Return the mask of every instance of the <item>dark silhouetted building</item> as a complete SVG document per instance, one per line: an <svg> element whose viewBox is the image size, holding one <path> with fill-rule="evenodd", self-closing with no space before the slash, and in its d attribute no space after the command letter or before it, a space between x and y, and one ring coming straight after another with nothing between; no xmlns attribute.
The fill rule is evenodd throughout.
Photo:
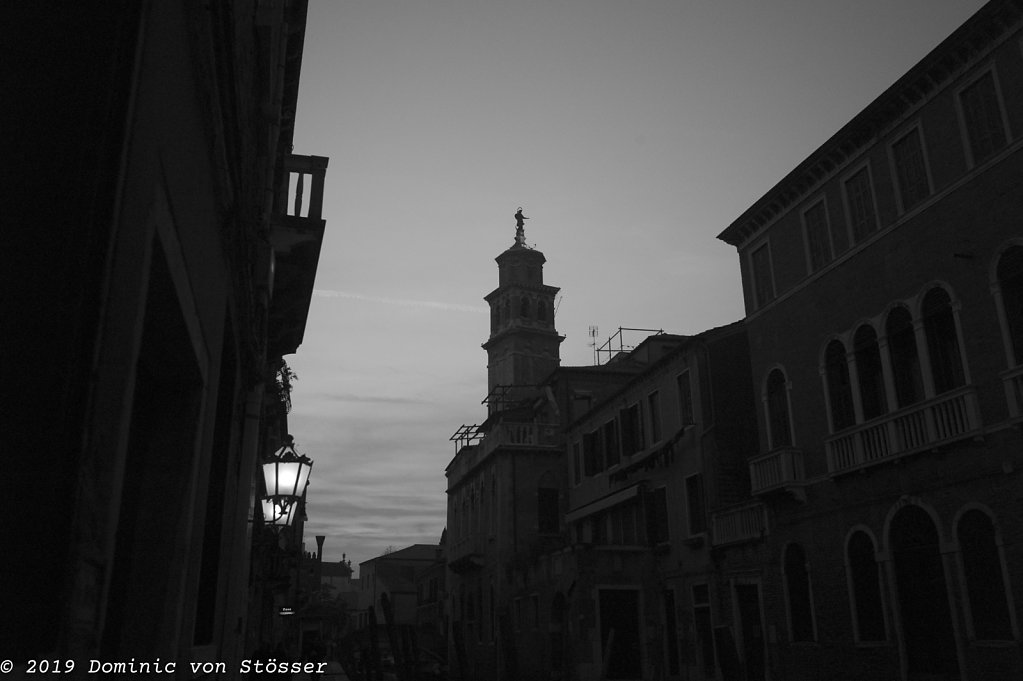
<svg viewBox="0 0 1023 681"><path fill-rule="evenodd" d="M5 119L5 183L3 292L5 401L3 415L7 519L4 523L3 655L20 665L29 659L76 660L82 675L87 660L188 662L223 661L232 675L251 643L246 641L252 526L258 526L258 457L278 444L284 428L279 368L302 340L324 227L320 211L327 158L291 155L306 12L305 1L29 3L4 9Z"/></svg>

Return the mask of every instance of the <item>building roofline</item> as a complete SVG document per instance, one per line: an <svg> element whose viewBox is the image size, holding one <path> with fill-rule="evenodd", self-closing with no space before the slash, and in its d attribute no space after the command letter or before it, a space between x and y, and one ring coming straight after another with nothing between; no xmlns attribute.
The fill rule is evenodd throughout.
<svg viewBox="0 0 1023 681"><path fill-rule="evenodd" d="M960 74L981 54L991 49L1012 25L1018 24L1023 10L1021 0L994 0L979 10L823 144L812 153L716 237L737 248L747 243L776 218L786 212L849 161L877 141L878 137L902 122L906 116L927 101L930 96Z"/></svg>

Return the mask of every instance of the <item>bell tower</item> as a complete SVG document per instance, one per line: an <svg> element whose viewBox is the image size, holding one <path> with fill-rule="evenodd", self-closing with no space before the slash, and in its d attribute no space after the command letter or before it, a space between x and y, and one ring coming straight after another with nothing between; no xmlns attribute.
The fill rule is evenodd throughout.
<svg viewBox="0 0 1023 681"><path fill-rule="evenodd" d="M527 246L525 242L522 209L515 215L518 222L514 244L498 256L499 286L484 298L489 303L491 314L490 337L482 346L488 353L488 390L490 395L503 390L505 398L512 400L531 396L535 386L560 364L559 347L564 338L557 333L554 323L555 297L560 288L545 285L543 281L543 266L546 261L543 253ZM491 412L496 409L496 402L490 404Z"/></svg>

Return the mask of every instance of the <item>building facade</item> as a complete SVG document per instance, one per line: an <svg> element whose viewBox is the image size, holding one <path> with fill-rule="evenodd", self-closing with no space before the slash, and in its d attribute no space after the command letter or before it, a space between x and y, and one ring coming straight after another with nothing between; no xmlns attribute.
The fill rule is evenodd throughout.
<svg viewBox="0 0 1023 681"><path fill-rule="evenodd" d="M759 588L750 612L765 635L752 642L732 631L745 679L811 679L827 668L830 679L1005 679L1023 676L1019 628L1023 566L1021 392L1023 330L1023 204L1019 199L1023 165L1023 62L1020 2L990 2L728 227L719 237L736 248L741 262L755 395L758 399L759 443L749 458L753 495L767 507L767 537L748 536L752 582Z"/></svg>
<svg viewBox="0 0 1023 681"><path fill-rule="evenodd" d="M4 318L9 320L3 379L17 388L18 400L0 409L9 453L10 507L28 510L28 519L3 526L6 589L2 633L6 656L20 666L32 659L78 660L72 675L86 677L85 660L224 663L229 677L252 648L246 639L251 551L259 458L284 426L267 420L285 396L278 391L277 371L302 340L324 227L320 209L327 158L291 155L306 12L305 1L271 3L115 2L77 6L34 3L11 9L5 18L10 102L15 102L18 134L6 136L7 157L23 159L5 181L18 200L5 214ZM295 174L312 178L301 217L287 214L289 179Z"/></svg>

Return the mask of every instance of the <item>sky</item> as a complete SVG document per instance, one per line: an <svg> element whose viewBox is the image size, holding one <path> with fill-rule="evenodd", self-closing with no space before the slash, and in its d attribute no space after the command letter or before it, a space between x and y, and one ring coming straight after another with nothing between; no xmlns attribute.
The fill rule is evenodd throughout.
<svg viewBox="0 0 1023 681"><path fill-rule="evenodd" d="M445 468L456 452L450 436L461 426L485 419L488 309L483 297L497 287L496 256L513 245L516 209L524 209L526 242L545 254L544 283L560 287L554 324L562 335L561 365L593 365L592 326L600 345L621 327L690 334L743 318L738 256L715 236L984 4L976 0L759 0L310 0L293 152L329 157L323 212L327 225L303 344L287 361L296 374L289 427L300 451L315 460L308 495L307 550L315 550L314 535L325 535L324 560L363 562L394 548L439 541L446 522Z"/></svg>

